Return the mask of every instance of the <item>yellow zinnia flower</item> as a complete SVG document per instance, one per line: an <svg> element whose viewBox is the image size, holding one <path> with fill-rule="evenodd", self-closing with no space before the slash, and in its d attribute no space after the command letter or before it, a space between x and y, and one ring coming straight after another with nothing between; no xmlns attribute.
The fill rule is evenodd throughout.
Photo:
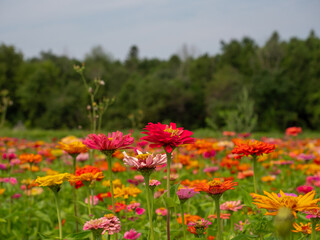
<svg viewBox="0 0 320 240"><path fill-rule="evenodd" d="M120 179L116 179L112 181L114 189L116 187L121 187L122 185L122 183ZM110 187L110 181L108 180L105 181L104 182L103 180L102 185L106 187Z"/></svg>
<svg viewBox="0 0 320 240"><path fill-rule="evenodd" d="M127 187L123 186L120 188L115 188L114 191L114 197L116 198L121 197L125 199L127 199L130 197L128 196L137 197L137 195L141 193L141 191L140 189L133 186Z"/></svg>
<svg viewBox="0 0 320 240"><path fill-rule="evenodd" d="M62 174L51 175L47 176L41 177L38 176L35 182L39 184L39 186L48 186L48 187L57 185L61 185L64 181L69 180L70 176L70 174L68 173L64 173Z"/></svg>
<svg viewBox="0 0 320 240"><path fill-rule="evenodd" d="M0 188L0 195L2 195L5 191L5 189L4 188Z"/></svg>
<svg viewBox="0 0 320 240"><path fill-rule="evenodd" d="M304 195L299 195L298 197L292 196L288 196L280 189L280 196L275 193L269 193L264 191L265 196L257 194L252 193L253 200L255 205L259 208L265 208L268 212L264 215L277 215L280 208L284 207L290 209L293 215L297 218L296 212L307 211L313 209L320 209L320 208L317 204L320 200L320 199L314 199L315 191L312 191Z"/></svg>
<svg viewBox="0 0 320 240"><path fill-rule="evenodd" d="M77 141L72 141L68 143L61 142L57 143L59 144L57 147L65 151L69 154L71 155L76 154L85 153L89 150L88 149L81 141L75 140Z"/></svg>

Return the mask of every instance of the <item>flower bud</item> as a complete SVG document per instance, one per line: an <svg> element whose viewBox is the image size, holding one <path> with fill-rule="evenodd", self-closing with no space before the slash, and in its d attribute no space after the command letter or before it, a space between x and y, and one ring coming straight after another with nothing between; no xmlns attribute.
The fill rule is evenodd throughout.
<svg viewBox="0 0 320 240"><path fill-rule="evenodd" d="M290 235L292 227L292 225L294 221L294 217L290 209L283 207L284 208L280 208L274 220L274 226L277 232L280 237L285 238Z"/></svg>

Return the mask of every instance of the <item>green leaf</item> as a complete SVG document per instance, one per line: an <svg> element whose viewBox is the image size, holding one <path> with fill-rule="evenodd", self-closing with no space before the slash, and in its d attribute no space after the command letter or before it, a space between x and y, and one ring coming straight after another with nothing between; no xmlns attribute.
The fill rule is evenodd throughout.
<svg viewBox="0 0 320 240"><path fill-rule="evenodd" d="M74 239L84 239L90 236L91 232L89 231L85 231L78 233L74 233L66 236L65 239L71 240Z"/></svg>
<svg viewBox="0 0 320 240"><path fill-rule="evenodd" d="M0 217L0 222L3 223L7 222L5 219L1 218Z"/></svg>

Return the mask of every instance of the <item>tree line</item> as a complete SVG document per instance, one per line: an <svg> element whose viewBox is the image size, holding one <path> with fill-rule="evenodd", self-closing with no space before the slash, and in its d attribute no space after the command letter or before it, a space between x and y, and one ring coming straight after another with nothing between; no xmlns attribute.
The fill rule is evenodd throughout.
<svg viewBox="0 0 320 240"><path fill-rule="evenodd" d="M220 129L238 131L259 131L282 130L287 127L295 125L314 130L320 130L320 40L312 30L306 39L292 38L286 41L281 40L278 33L274 32L263 46L259 46L255 41L248 37L228 42L221 42L221 53L211 56L207 54L194 56L185 49L184 54L173 54L168 60L140 58L138 46L132 46L129 50L127 57L124 61L115 60L100 47L93 48L84 58L85 68L83 73L89 84L101 80L104 84L96 95L96 102L103 98L116 99L103 114L102 129L142 128L147 122L173 122L190 129L209 127ZM44 128L48 129L65 128L75 128L80 125L89 128L88 105L90 101L87 88L73 66L82 66L82 61L64 56L59 56L49 52L41 52L39 57L25 59L22 53L13 46L2 44L0 48L0 90L5 93L2 98L10 98L13 104L6 108L6 126L13 127L20 123L29 128Z"/></svg>

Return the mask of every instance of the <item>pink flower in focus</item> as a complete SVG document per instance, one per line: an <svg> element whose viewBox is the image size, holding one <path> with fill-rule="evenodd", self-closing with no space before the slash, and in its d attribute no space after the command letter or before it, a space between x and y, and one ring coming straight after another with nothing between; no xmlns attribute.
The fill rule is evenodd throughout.
<svg viewBox="0 0 320 240"><path fill-rule="evenodd" d="M192 197L196 194L198 194L198 192L195 192L193 188L182 188L178 190L177 193L178 196L180 201L183 200L187 200Z"/></svg>
<svg viewBox="0 0 320 240"><path fill-rule="evenodd" d="M144 128L146 131L141 133L148 135L139 139L141 140L145 140L152 143L150 146L152 148L160 147L164 147L166 151L170 153L172 152L174 148L178 147L179 145L186 144L194 143L196 139L189 137L193 134L192 132L187 130L183 130L183 128L177 128L175 123L170 123L170 125L163 124L159 123L155 124L154 123L150 123Z"/></svg>
<svg viewBox="0 0 320 240"><path fill-rule="evenodd" d="M237 201L228 201L220 205L220 209L223 210L229 211L233 211L235 212L243 208L243 205L240 205L241 201L239 200Z"/></svg>
<svg viewBox="0 0 320 240"><path fill-rule="evenodd" d="M305 194L313 190L314 188L312 186L302 185L303 186L298 186L296 190L297 190L298 193L304 193Z"/></svg>
<svg viewBox="0 0 320 240"><path fill-rule="evenodd" d="M135 157L128 156L126 152L123 152L124 156L124 158L123 160L126 166L127 165L136 168L137 170L150 169L154 169L159 165L165 164L167 161L166 154L156 154L155 156L152 154L146 153L144 154L138 150L138 155Z"/></svg>
<svg viewBox="0 0 320 240"><path fill-rule="evenodd" d="M95 196L93 196L93 203L92 200L92 196L90 196L90 204L93 205L97 205L99 202L99 197ZM85 203L88 204L88 198L85 198Z"/></svg>
<svg viewBox="0 0 320 240"><path fill-rule="evenodd" d="M159 216L167 216L167 209L165 208L159 208L157 209L156 209L155 213Z"/></svg>
<svg viewBox="0 0 320 240"><path fill-rule="evenodd" d="M85 140L83 142L87 147L91 149L95 149L101 151L101 152L112 151L112 152L118 149L123 149L130 148L129 145L130 145L134 142L134 138L129 134L127 135L123 135L123 133L119 131L116 132L108 133L108 137L104 134L97 134L99 135L93 134L89 134Z"/></svg>
<svg viewBox="0 0 320 240"><path fill-rule="evenodd" d="M131 229L130 231L125 232L124 237L124 239L136 240L137 239L141 236L141 233L136 232L135 229Z"/></svg>

